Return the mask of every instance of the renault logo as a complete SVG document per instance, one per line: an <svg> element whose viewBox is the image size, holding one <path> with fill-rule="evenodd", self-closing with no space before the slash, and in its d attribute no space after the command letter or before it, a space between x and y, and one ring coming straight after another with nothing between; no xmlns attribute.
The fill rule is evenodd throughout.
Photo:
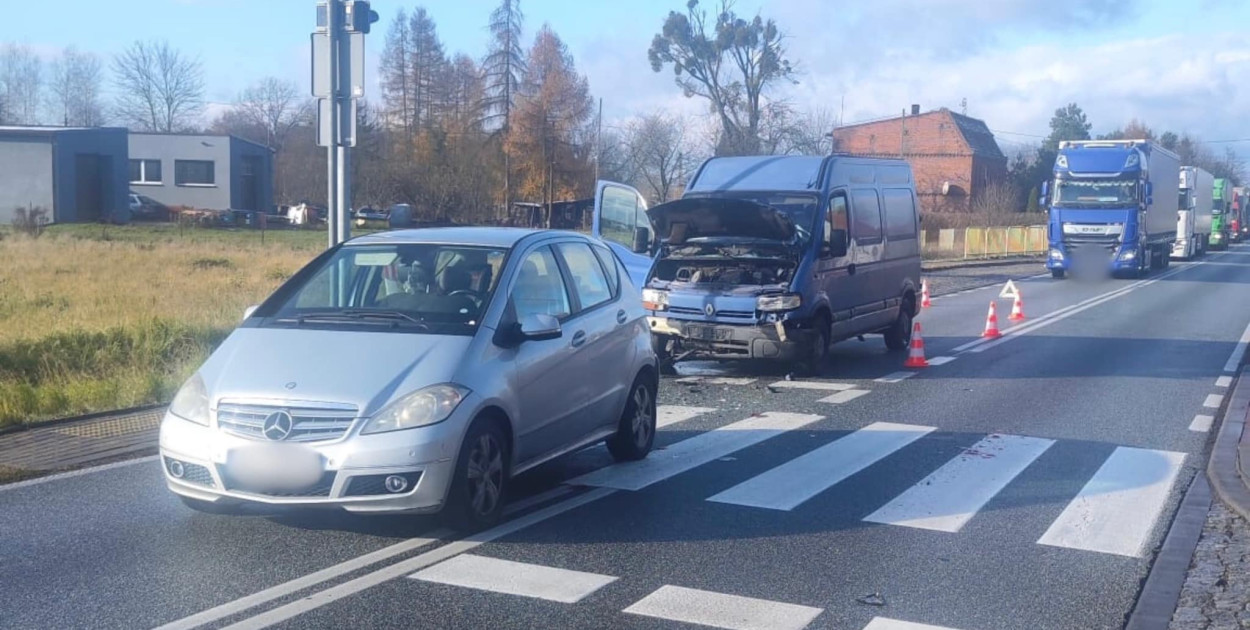
<svg viewBox="0 0 1250 630"><path fill-rule="evenodd" d="M714 306L711 304L707 304L704 309L705 314L709 317L713 317L716 312Z"/></svg>
<svg viewBox="0 0 1250 630"><path fill-rule="evenodd" d="M262 434L268 439L274 441L280 441L286 439L292 431L293 425L293 420L290 414L285 411L278 411L268 415L265 419L262 426Z"/></svg>

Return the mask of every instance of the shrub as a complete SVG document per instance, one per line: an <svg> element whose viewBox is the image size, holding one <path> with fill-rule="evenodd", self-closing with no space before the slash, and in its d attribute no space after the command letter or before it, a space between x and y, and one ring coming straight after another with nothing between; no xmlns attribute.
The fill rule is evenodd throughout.
<svg viewBox="0 0 1250 630"><path fill-rule="evenodd" d="M37 206L19 207L15 208L13 223L14 229L23 234L35 238L41 235L49 221L47 209Z"/></svg>

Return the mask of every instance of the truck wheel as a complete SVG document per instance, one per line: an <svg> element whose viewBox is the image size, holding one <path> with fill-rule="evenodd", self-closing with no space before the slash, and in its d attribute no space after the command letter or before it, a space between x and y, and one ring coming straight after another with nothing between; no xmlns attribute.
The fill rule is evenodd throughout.
<svg viewBox="0 0 1250 630"><path fill-rule="evenodd" d="M1065 269L1051 269L1051 274L1053 279L1064 279L1065 275Z"/></svg>

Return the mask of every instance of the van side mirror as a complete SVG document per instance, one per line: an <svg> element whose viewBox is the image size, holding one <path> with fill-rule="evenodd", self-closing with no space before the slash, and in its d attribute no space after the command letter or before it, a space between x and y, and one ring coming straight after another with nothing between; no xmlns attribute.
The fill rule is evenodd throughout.
<svg viewBox="0 0 1250 630"><path fill-rule="evenodd" d="M634 231L631 251L635 253L644 254L650 253L651 245L651 237L650 232L647 228L637 227Z"/></svg>
<svg viewBox="0 0 1250 630"><path fill-rule="evenodd" d="M1045 181L1041 184L1040 190L1039 201L1039 205L1043 207L1048 207L1049 204L1047 203L1049 190L1049 182Z"/></svg>
<svg viewBox="0 0 1250 630"><path fill-rule="evenodd" d="M822 245L822 255L829 257L841 257L847 254L849 247L848 231L844 229L834 229L829 232L829 242Z"/></svg>

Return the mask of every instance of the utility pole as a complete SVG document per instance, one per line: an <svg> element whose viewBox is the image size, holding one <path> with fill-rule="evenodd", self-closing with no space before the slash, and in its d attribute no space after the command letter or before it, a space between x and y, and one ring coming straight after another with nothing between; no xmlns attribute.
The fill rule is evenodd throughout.
<svg viewBox="0 0 1250 630"><path fill-rule="evenodd" d="M602 143L601 139L602 125L603 99L600 96L599 102L596 132L596 142L595 169L594 173L595 177L595 181L592 186L592 190L597 187L600 176L600 164L602 152Z"/></svg>
<svg viewBox="0 0 1250 630"><path fill-rule="evenodd" d="M350 239L350 207L351 201L350 150L356 143L356 101L364 95L364 37L379 18L367 0L318 0L316 28L312 35L312 93L318 100L318 145L327 149L327 211L328 245L333 247Z"/></svg>

